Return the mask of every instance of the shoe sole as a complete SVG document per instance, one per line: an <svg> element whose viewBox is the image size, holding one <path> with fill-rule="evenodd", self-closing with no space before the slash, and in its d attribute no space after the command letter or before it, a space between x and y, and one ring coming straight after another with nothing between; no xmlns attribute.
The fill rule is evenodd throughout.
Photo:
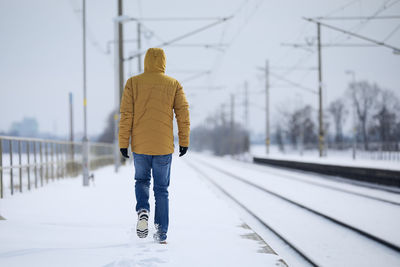
<svg viewBox="0 0 400 267"><path fill-rule="evenodd" d="M137 224L137 230L136 228L137 234L137 236L140 238L146 238L148 234L148 223L147 218L143 218L139 220Z"/></svg>

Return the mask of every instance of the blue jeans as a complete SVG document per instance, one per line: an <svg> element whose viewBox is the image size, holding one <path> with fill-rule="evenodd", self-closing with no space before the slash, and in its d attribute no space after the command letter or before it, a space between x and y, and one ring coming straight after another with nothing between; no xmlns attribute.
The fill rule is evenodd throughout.
<svg viewBox="0 0 400 267"><path fill-rule="evenodd" d="M166 239L167 229L168 231L169 215L169 209L168 188L170 181L170 173L172 157L172 154L162 155L149 155L133 153L134 164L135 168L135 191L137 204L136 205L136 211L145 210L150 211L149 200L149 191L151 175L151 170L153 177L153 188L155 199L155 211L154 222L158 230L162 240Z"/></svg>

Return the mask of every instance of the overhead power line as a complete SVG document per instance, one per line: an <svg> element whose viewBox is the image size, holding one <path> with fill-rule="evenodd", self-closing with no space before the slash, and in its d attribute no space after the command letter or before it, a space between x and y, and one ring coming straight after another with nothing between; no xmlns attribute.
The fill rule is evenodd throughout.
<svg viewBox="0 0 400 267"><path fill-rule="evenodd" d="M229 16L231 17L225 17L217 21L199 28L195 30L177 37L168 41L162 43L156 46L157 47L162 47L167 46L178 41L203 31L207 29L230 20L233 16ZM145 51L141 51L123 60L131 60L141 55L145 54Z"/></svg>
<svg viewBox="0 0 400 267"><path fill-rule="evenodd" d="M168 73L198 73L207 71L208 70L200 69L168 69Z"/></svg>
<svg viewBox="0 0 400 267"><path fill-rule="evenodd" d="M270 75L274 77L274 78L285 82L300 89L307 91L314 94L316 94L318 93L314 90L310 88L304 86L298 83L292 81L280 75L278 75L274 73L270 72Z"/></svg>
<svg viewBox="0 0 400 267"><path fill-rule="evenodd" d="M394 15L390 16L348 16L330 17L316 17L313 19L322 20L373 20L392 19L400 19L400 16Z"/></svg>
<svg viewBox="0 0 400 267"><path fill-rule="evenodd" d="M209 43L211 44L201 43L197 44L193 43L191 44L171 44L170 47L186 47L190 48L197 47L201 47L207 49L214 49L220 51L224 51L224 48L228 46L227 44L215 44Z"/></svg>
<svg viewBox="0 0 400 267"><path fill-rule="evenodd" d="M343 10L356 3L360 1L358 0L353 0L331 11L324 16L327 17L328 17Z"/></svg>
<svg viewBox="0 0 400 267"><path fill-rule="evenodd" d="M202 71L204 72L197 73L188 77L188 78L181 80L182 84L184 82L187 82L198 78L206 75L210 74L210 71Z"/></svg>
<svg viewBox="0 0 400 267"><path fill-rule="evenodd" d="M270 75L276 79L284 82L302 90L306 91L310 93L317 94L317 92L316 91L312 89L302 85L296 82L290 80L281 75L279 75L273 72L269 71L269 75ZM261 67L258 67L259 70L265 71L265 68Z"/></svg>
<svg viewBox="0 0 400 267"><path fill-rule="evenodd" d="M400 24L398 25L387 35L383 41L386 41L392 37L400 28Z"/></svg>
<svg viewBox="0 0 400 267"><path fill-rule="evenodd" d="M156 18L132 18L132 20L139 21L196 21L213 20L221 20L225 18L217 17L158 17Z"/></svg>
<svg viewBox="0 0 400 267"><path fill-rule="evenodd" d="M219 90L224 89L227 87L225 86L188 86L186 87L190 90L195 89L199 89L214 90Z"/></svg>
<svg viewBox="0 0 400 267"><path fill-rule="evenodd" d="M321 47L375 47L380 45L374 44L366 44L348 43L350 44L342 43L327 43L325 44L321 44ZM308 43L283 43L280 45L285 46L289 46L297 48L308 47L316 47L317 45L318 44Z"/></svg>
<svg viewBox="0 0 400 267"><path fill-rule="evenodd" d="M400 50L400 48L396 47L395 47L384 42L378 41L374 39L355 33L349 31L324 23L321 22L311 18L302 18L304 19L311 22L316 23L327 28L355 37L366 41L371 42L377 45L393 49L393 52L398 53Z"/></svg>

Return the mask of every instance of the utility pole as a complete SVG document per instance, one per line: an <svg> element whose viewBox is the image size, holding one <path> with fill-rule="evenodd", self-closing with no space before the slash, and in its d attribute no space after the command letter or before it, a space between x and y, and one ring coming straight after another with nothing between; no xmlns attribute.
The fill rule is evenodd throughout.
<svg viewBox="0 0 400 267"><path fill-rule="evenodd" d="M244 114L245 128L248 132L249 130L249 114L248 91L248 83L249 82L245 81L244 86L245 91L244 92Z"/></svg>
<svg viewBox="0 0 400 267"><path fill-rule="evenodd" d="M74 143L73 145L74 138L73 121L73 95L70 91L69 96L69 106L70 124L70 160L73 161L74 161Z"/></svg>
<svg viewBox="0 0 400 267"><path fill-rule="evenodd" d="M83 161L82 159L83 186L89 186L89 170L90 166L89 157L89 144L87 134L87 99L86 76L86 1L82 0L82 15L83 37L83 98L84 120L84 133L82 147L82 155Z"/></svg>
<svg viewBox="0 0 400 267"><path fill-rule="evenodd" d="M324 137L323 120L322 89L322 69L321 48L321 32L320 28L321 26L319 22L317 22L317 26L318 52L318 85L319 91L318 89L319 95L319 156L322 157L324 156Z"/></svg>
<svg viewBox="0 0 400 267"><path fill-rule="evenodd" d="M231 129L232 133L234 129L234 107L235 103L233 102L235 102L234 98L234 94L232 92L231 97L231 108L230 113L231 111L230 117Z"/></svg>
<svg viewBox="0 0 400 267"><path fill-rule="evenodd" d="M115 172L119 172L118 171L120 164L120 158L118 137L119 115L120 103L123 92L124 83L123 56L123 42L122 23L128 19L122 16L122 0L118 0L118 9L117 17L114 21L114 43L115 41L114 50L114 61L115 75L114 73L115 81L115 96L114 131L114 160Z"/></svg>
<svg viewBox="0 0 400 267"><path fill-rule="evenodd" d="M266 106L266 141L266 152L267 156L269 154L270 146L270 114L269 109L270 111L269 104L269 80L269 62L270 61L266 60L265 71L265 80Z"/></svg>
<svg viewBox="0 0 400 267"><path fill-rule="evenodd" d="M119 60L119 81L120 93L120 97L122 97L123 90L124 86L124 68L123 61L124 57L123 48L123 23L118 23L118 44L117 44L119 48L118 56ZM123 0L118 0L118 16L122 16L123 14Z"/></svg>
<svg viewBox="0 0 400 267"><path fill-rule="evenodd" d="M345 72L348 74L352 75L352 81L353 91L352 89L353 105L352 113L353 126L352 124L353 129L352 152L352 157L354 161L356 159L356 155L357 129L356 109L355 100L355 82L356 84L355 72L350 70Z"/></svg>
<svg viewBox="0 0 400 267"><path fill-rule="evenodd" d="M235 142L234 138L235 139L234 116L234 110L235 102L234 95L232 92L230 101L231 107L230 113L231 111L230 118L230 126L231 134L230 132L231 138L231 146L230 148L232 157L234 154L235 150L234 146Z"/></svg>
<svg viewBox="0 0 400 267"><path fill-rule="evenodd" d="M137 24L137 45L138 51L141 51L141 24L139 21ZM140 74L142 71L142 56L140 53L138 56L138 73Z"/></svg>

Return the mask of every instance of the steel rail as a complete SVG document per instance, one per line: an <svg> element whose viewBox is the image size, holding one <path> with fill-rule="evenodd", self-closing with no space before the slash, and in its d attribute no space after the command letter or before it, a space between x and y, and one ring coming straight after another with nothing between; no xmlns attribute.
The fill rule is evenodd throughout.
<svg viewBox="0 0 400 267"><path fill-rule="evenodd" d="M357 228L332 217L322 213L304 205L297 202L281 195L273 191L267 189L249 181L235 174L212 165L201 160L198 161L205 165L206 165L215 170L226 175L258 189L292 204L308 211L309 212L321 217L327 220L337 224L343 227L353 231L386 247L391 249L399 253L400 251L400 247L397 245L383 239L377 236L371 234L363 230Z"/></svg>
<svg viewBox="0 0 400 267"><path fill-rule="evenodd" d="M304 180L303 178L297 177L292 175L273 172L270 170L261 170L256 168L252 168L252 170L262 173L268 173L276 175L284 178L290 180L295 180L303 183L310 184L314 185L319 187L326 188L336 191L343 192L352 195L356 195L364 198L371 199L382 202L398 206L400 206L400 203L398 202L393 201L369 195L340 188L330 185L323 184L316 182ZM260 165L265 167L264 165L257 163L256 162L254 166ZM281 167L276 167L279 168Z"/></svg>
<svg viewBox="0 0 400 267"><path fill-rule="evenodd" d="M221 186L214 181L206 174L198 168L191 163L185 161L186 165L187 164L193 169L200 174L216 187L224 194L229 198L232 200L242 208L266 228L269 230L285 243L292 249L300 256L312 266L320 266L313 260L308 256L302 250L287 239L275 229L268 224L259 217L248 208L229 193Z"/></svg>

